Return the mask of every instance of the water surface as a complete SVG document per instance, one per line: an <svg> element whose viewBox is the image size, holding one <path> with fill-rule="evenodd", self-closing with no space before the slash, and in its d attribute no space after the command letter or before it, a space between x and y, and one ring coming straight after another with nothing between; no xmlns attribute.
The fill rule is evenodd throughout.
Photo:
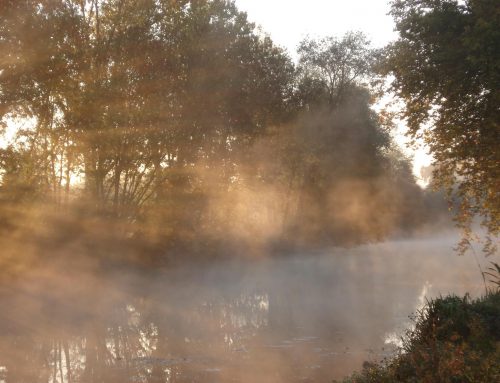
<svg viewBox="0 0 500 383"><path fill-rule="evenodd" d="M66 265L46 267L38 265L20 279L0 286L0 383L26 382L275 382L330 382L362 367L363 361L376 361L391 355L400 335L412 324L407 316L422 306L426 298L449 293L479 295L484 287L473 256L459 257L452 250L456 236L414 240L402 240L348 249L333 249L268 258L222 261L201 267L186 266L165 270L98 272L94 269L75 270Z"/></svg>

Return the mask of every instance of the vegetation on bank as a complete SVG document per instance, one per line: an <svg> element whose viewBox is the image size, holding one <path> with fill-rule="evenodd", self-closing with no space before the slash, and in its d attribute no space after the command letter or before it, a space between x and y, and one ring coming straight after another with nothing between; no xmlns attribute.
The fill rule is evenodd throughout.
<svg viewBox="0 0 500 383"><path fill-rule="evenodd" d="M500 382L500 290L495 293L491 292L481 298L474 300L468 297L447 296L430 301L425 308L416 315L414 329L409 330L403 339L403 345L398 355L393 359L384 361L378 364L365 363L363 370L344 380L343 383L434 382L452 383L457 382Z"/></svg>
<svg viewBox="0 0 500 383"><path fill-rule="evenodd" d="M342 37L302 41L298 53L299 63L294 63L287 53L261 34L232 0L170 1L89 0L1 1L0 49L6 58L0 61L0 138L9 125L17 133L0 148L0 246L8 255L0 258L0 269L20 269L19 263L31 264L58 255L74 259L80 254L108 262L112 257L119 264L133 258L147 264L150 258L160 263L238 253L241 248L259 249L276 246L305 246L350 245L378 241L402 233L411 233L447 214L443 196L418 188L410 163L390 138L390 120L371 108L376 96L368 84L377 77L372 66L377 56L364 34L352 32Z"/></svg>

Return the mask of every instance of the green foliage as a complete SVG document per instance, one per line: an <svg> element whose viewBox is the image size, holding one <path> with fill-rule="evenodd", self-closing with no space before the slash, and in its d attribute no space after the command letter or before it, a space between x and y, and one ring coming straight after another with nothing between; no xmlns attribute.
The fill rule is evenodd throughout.
<svg viewBox="0 0 500 383"><path fill-rule="evenodd" d="M456 218L458 225L464 229L465 237L459 246L462 252L468 249L468 244L473 235L470 229L474 216L483 216L482 224L492 236L498 236L500 227L500 213L499 172L500 154L498 147L500 140L500 39L500 7L497 0L468 0L463 3L452 0L397 0L392 3L392 12L400 38L387 48L385 60L381 68L382 73L393 76L392 90L406 103L405 115L411 139L423 138L435 159L434 181L437 187L444 187L461 202ZM495 244L491 239L484 248L489 253L495 252Z"/></svg>
<svg viewBox="0 0 500 383"><path fill-rule="evenodd" d="M343 381L352 383L385 382L496 382L500 376L500 292L489 294L477 300L472 300L467 296L463 298L451 296L430 301L424 309L417 314L415 328L406 334L402 350L394 359L378 364L370 364L360 373L354 375Z"/></svg>

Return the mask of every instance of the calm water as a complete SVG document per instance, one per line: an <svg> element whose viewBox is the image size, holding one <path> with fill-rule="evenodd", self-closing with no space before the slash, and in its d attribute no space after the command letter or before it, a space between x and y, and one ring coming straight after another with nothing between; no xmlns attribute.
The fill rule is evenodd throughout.
<svg viewBox="0 0 500 383"><path fill-rule="evenodd" d="M276 259L248 259L231 262L221 262L200 268L188 267L137 273L116 272L105 277L94 270L72 270L66 266L46 268L36 267L21 280L0 286L0 382L157 382L328 382L361 368L363 361L376 361L391 354L400 334L412 323L407 316L423 305L425 298L448 293L464 294L467 290L476 296L482 292L482 282L473 256L459 257L452 252L455 237L398 241L350 249L333 249L315 253L290 255Z"/></svg>

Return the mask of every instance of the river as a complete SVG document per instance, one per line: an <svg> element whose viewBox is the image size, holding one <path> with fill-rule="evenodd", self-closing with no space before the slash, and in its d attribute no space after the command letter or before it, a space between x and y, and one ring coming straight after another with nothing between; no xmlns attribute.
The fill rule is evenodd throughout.
<svg viewBox="0 0 500 383"><path fill-rule="evenodd" d="M456 234L426 238L400 240L348 249L336 248L255 259L237 257L203 266L178 266L172 269L135 272L121 270L104 274L93 271L73 270L67 266L35 267L21 279L0 287L0 383L31 382L110 382L330 382L361 368L364 361L378 361L393 354L400 337L412 324L409 315L422 308L426 299L449 293L479 295L485 290L473 256L457 256L452 249L457 240Z"/></svg>

